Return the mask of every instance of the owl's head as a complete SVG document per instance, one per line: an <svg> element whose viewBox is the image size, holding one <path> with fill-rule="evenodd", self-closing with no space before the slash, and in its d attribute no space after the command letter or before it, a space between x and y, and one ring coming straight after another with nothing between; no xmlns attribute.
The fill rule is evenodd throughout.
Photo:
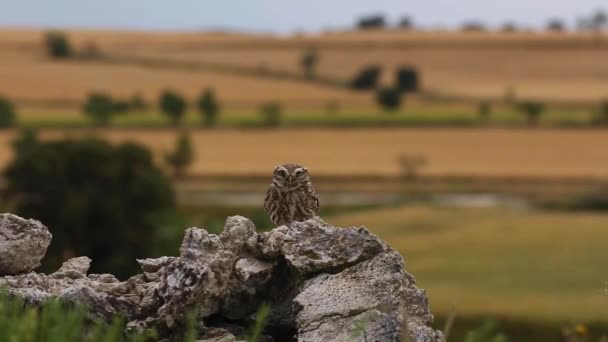
<svg viewBox="0 0 608 342"><path fill-rule="evenodd" d="M307 183L309 180L309 173L307 168L301 165L297 164L285 164L275 167L273 175L273 182L275 185L280 187L287 186L291 187Z"/></svg>

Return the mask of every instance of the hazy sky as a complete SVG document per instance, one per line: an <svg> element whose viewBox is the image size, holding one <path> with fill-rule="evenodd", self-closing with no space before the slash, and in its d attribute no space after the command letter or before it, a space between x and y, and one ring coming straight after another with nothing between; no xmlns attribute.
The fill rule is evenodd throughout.
<svg viewBox="0 0 608 342"><path fill-rule="evenodd" d="M419 0L415 1L393 0L220 0L213 1L207 0L0 0L0 26L76 27L107 28L160 29L209 29L222 28L260 31L291 32L295 30L317 30L327 28L345 28L353 25L356 17L372 13L384 13L393 23L403 14L411 15L416 23L425 26L455 26L472 19L480 19L492 26L511 20L526 26L540 26L550 17L566 18L569 24L575 23L575 19L596 9L608 9L608 0Z"/></svg>

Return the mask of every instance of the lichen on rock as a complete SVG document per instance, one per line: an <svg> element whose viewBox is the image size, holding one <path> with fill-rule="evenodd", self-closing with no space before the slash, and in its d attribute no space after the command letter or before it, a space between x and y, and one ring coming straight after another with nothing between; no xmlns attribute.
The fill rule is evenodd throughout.
<svg viewBox="0 0 608 342"><path fill-rule="evenodd" d="M118 314L128 319L127 329L143 330L154 328L169 340L180 338L188 312L198 314L201 341L236 341L251 324L256 312L264 302L272 309L264 332L268 341L400 341L402 334L407 334L412 342L443 341L442 334L430 327L433 317L430 312L425 291L416 288L414 277L406 272L402 257L365 228L340 228L331 226L319 218L293 223L290 227L282 226L268 232L257 233L252 221L236 215L227 219L224 232L218 235L196 228L186 229L179 256L138 260L143 272L123 282L110 275L87 275L90 260L84 257L67 260L56 273L48 275L31 272L33 266L20 269L9 269L12 275L0 277L0 286L4 284L10 293L24 298L28 303L36 305L52 298L87 305L92 318L109 319ZM10 218L8 224L0 223L0 227L11 226L11 231L21 234L24 247L11 243L12 248L34 254L23 258L34 261L38 256L27 236L44 236L40 222Z"/></svg>

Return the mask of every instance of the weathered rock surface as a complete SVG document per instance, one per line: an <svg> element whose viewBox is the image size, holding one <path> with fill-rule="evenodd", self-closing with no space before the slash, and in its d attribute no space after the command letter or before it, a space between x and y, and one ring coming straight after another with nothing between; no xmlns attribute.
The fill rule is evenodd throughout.
<svg viewBox="0 0 608 342"><path fill-rule="evenodd" d="M51 241L52 236L44 225L38 221L34 220L27 220L12 214L0 214L0 275L12 275L29 272L38 267Z"/></svg>
<svg viewBox="0 0 608 342"><path fill-rule="evenodd" d="M335 228L317 218L258 234L250 220L239 216L228 218L223 234L215 235L198 228L186 229L179 256L139 260L143 273L121 282L111 275L87 275L90 260L85 257L68 260L57 272L50 275L31 273L0 277L0 286L5 285L11 293L25 298L28 303L38 304L52 298L88 305L92 317L109 319L118 313L128 318L128 329L142 329L155 328L168 339L178 339L188 313L193 311L199 314L200 341L237 341L250 325L262 303L270 303L271 311L265 332L267 341L399 341L408 334L411 341L443 341L442 334L429 327L432 319L425 292L416 288L414 278L405 271L402 257L365 228ZM27 228L20 233L27 235Z"/></svg>

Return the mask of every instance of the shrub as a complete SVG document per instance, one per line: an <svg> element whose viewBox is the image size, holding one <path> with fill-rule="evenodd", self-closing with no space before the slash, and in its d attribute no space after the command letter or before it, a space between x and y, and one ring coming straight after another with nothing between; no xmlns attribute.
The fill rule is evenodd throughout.
<svg viewBox="0 0 608 342"><path fill-rule="evenodd" d="M546 30L549 31L558 32L562 32L566 30L566 26L564 22L560 19L554 18L548 21L546 25Z"/></svg>
<svg viewBox="0 0 608 342"><path fill-rule="evenodd" d="M485 122L489 121L491 114L492 110L491 103L487 101L483 101L479 103L478 108L478 115L481 121Z"/></svg>
<svg viewBox="0 0 608 342"><path fill-rule="evenodd" d="M213 90L209 88L204 91L199 98L197 105L200 113L202 117L203 121L206 126L214 126L216 123L217 116L219 112L219 105Z"/></svg>
<svg viewBox="0 0 608 342"><path fill-rule="evenodd" d="M99 93L93 93L89 95L87 100L83 108L84 113L92 119L96 124L101 125L106 125L110 122L112 117L115 112L115 104L110 96L105 94Z"/></svg>
<svg viewBox="0 0 608 342"><path fill-rule="evenodd" d="M166 162L172 167L174 171L174 175L177 177L182 177L186 168L191 165L194 159L194 155L193 148L188 135L186 133L182 133L178 138L176 143L175 150L171 153L166 155L165 158Z"/></svg>
<svg viewBox="0 0 608 342"><path fill-rule="evenodd" d="M401 100L402 95L397 88L387 87L386 88L382 88L377 91L377 102L384 110L389 111L394 111L398 109L401 105L402 99Z"/></svg>
<svg viewBox="0 0 608 342"><path fill-rule="evenodd" d="M25 136L13 144L15 157L8 165L4 172L6 184L5 191L6 198L11 199L18 215L38 219L50 228L53 240L43 264L46 270L55 270L69 257L84 255L93 258L92 273L113 273L123 278L139 270L134 260L150 253L159 225L159 217L175 208L173 191L170 181L153 162L152 154L144 147L130 143L115 146L97 139L71 140L59 140L43 143Z"/></svg>
<svg viewBox="0 0 608 342"><path fill-rule="evenodd" d="M400 20L398 26L402 29L409 30L414 28L414 23L411 17L409 16L403 16Z"/></svg>
<svg viewBox="0 0 608 342"><path fill-rule="evenodd" d="M546 107L542 103L534 101L526 101L518 104L518 108L527 118L528 123L531 125L535 125L539 123L540 117L544 111Z"/></svg>
<svg viewBox="0 0 608 342"><path fill-rule="evenodd" d="M113 109L113 113L127 113L130 109L130 105L129 101L123 100L114 100L112 105Z"/></svg>
<svg viewBox="0 0 608 342"><path fill-rule="evenodd" d="M397 70L396 77L397 88L403 92L417 92L419 89L419 76L418 72L415 68L408 66L404 66Z"/></svg>
<svg viewBox="0 0 608 342"><path fill-rule="evenodd" d="M604 100L604 101L600 103L597 113L593 119L594 123L599 124L605 125L608 124L608 100Z"/></svg>
<svg viewBox="0 0 608 342"><path fill-rule="evenodd" d="M184 98L177 93L173 91L167 90L162 93L160 99L159 103L161 111L171 120L174 125L176 125L180 123L185 113L186 107L186 102Z"/></svg>
<svg viewBox="0 0 608 342"><path fill-rule="evenodd" d="M280 104L276 103L266 103L260 107L260 111L263 118L263 122L264 126L271 127L277 127L281 124L282 109Z"/></svg>
<svg viewBox="0 0 608 342"><path fill-rule="evenodd" d="M15 124L16 118L16 113L15 108L12 102L6 98L0 96L0 128L4 128L11 127Z"/></svg>
<svg viewBox="0 0 608 342"><path fill-rule="evenodd" d="M608 186L600 186L595 189L587 192L577 198L572 205L574 209L584 210L601 211L608 211Z"/></svg>
<svg viewBox="0 0 608 342"><path fill-rule="evenodd" d="M358 90L367 90L376 88L382 70L380 66L367 66L362 69L355 77L351 83L351 88Z"/></svg>
<svg viewBox="0 0 608 342"><path fill-rule="evenodd" d="M63 59L72 57L73 51L69 41L67 37L63 32L56 31L46 32L45 41L48 56L55 59Z"/></svg>
<svg viewBox="0 0 608 342"><path fill-rule="evenodd" d="M364 17L363 17L358 21L357 26L359 29L381 29L385 27L386 25L386 21L384 16L379 14L375 15L372 15Z"/></svg>
<svg viewBox="0 0 608 342"><path fill-rule="evenodd" d="M317 50L311 48L306 51L302 56L301 61L300 61L306 75L310 78L314 78L315 74L315 70L316 66L318 63L319 58Z"/></svg>

